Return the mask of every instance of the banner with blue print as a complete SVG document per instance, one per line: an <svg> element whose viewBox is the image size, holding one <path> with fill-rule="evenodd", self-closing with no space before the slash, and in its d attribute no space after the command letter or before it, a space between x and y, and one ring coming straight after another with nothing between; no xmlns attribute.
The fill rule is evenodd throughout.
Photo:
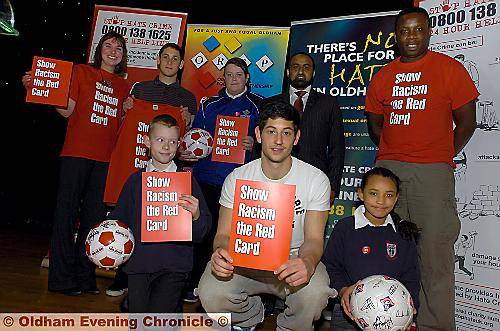
<svg viewBox="0 0 500 331"><path fill-rule="evenodd" d="M346 150L341 190L331 209L327 233L329 235L335 223L339 219L352 215L359 199L356 190L360 183L362 175L373 166L377 148L369 138L364 110L365 97L369 83L376 72L387 63L391 61L396 57L394 29L395 12L382 13L293 22L290 33L290 54L305 52L311 55L315 62L315 77L312 87L318 92L337 97L343 114L344 133L346 141Z"/></svg>

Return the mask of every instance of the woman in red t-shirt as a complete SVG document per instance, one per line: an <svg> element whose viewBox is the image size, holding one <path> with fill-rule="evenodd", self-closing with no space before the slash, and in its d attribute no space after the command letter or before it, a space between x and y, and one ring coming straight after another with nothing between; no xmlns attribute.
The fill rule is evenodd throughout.
<svg viewBox="0 0 500 331"><path fill-rule="evenodd" d="M60 292L67 295L78 295L84 292L98 294L95 277L95 269L87 257L85 251L85 239L92 226L104 219L106 213L103 196L110 156L115 143L122 110L122 102L128 96L129 88L124 78L127 67L127 54L126 43L123 36L115 32L109 32L100 39L95 51L93 64L77 64L73 69L68 108L55 108L60 114L68 119L68 126L60 160L60 174L57 201L54 218L51 245L48 287L49 291ZM23 78L23 84L28 88L31 83L31 73L27 73ZM74 222L79 219L79 225L76 243L74 241Z"/></svg>

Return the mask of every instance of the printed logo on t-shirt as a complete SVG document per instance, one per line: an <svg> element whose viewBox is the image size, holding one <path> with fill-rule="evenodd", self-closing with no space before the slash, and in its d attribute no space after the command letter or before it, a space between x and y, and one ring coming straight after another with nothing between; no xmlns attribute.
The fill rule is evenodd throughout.
<svg viewBox="0 0 500 331"><path fill-rule="evenodd" d="M296 195L294 205L295 214L298 215L305 213L305 210L303 206L302 207L302 202Z"/></svg>
<svg viewBox="0 0 500 331"><path fill-rule="evenodd" d="M392 97L395 97L390 103L393 110L390 114L389 123L391 125L403 125L407 126L410 125L412 112L425 110L426 104L426 97L421 97L427 95L428 91L428 84L420 84L419 82L422 77L422 72L410 72L408 73L399 73L395 75L394 85L392 88Z"/></svg>
<svg viewBox="0 0 500 331"><path fill-rule="evenodd" d="M371 250L370 246L363 246L361 250L361 252L365 255L366 255L370 254Z"/></svg>
<svg viewBox="0 0 500 331"><path fill-rule="evenodd" d="M90 122L100 125L107 126L109 122L109 117L117 117L119 99L113 96L114 90L112 87L104 85L100 82L95 82L95 93L91 116L90 117Z"/></svg>
<svg viewBox="0 0 500 331"><path fill-rule="evenodd" d="M294 209L295 215L300 215L306 212L302 204L301 200L296 197L295 196ZM295 217L294 217L292 225L292 228L294 228L295 222Z"/></svg>
<svg viewBox="0 0 500 331"><path fill-rule="evenodd" d="M245 117L249 118L251 113L251 111L247 109L246 109L244 110L243 111L243 112L236 111L234 116L237 117Z"/></svg>

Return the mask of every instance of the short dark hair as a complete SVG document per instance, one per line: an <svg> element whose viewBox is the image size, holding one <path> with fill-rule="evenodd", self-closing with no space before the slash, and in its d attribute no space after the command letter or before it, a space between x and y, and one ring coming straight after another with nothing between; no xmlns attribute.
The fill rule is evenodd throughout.
<svg viewBox="0 0 500 331"><path fill-rule="evenodd" d="M165 49L170 48L177 50L179 53L182 61L184 56L184 52L183 50L178 44L174 43L167 43L161 47L158 53L158 57L161 57L161 55Z"/></svg>
<svg viewBox="0 0 500 331"><path fill-rule="evenodd" d="M175 128L179 129L180 128L178 123L176 119L173 117L167 114L161 114L163 115L158 115L155 117L153 119L150 123L148 132L148 136L150 135L154 126L158 125L162 125L171 128Z"/></svg>
<svg viewBox="0 0 500 331"><path fill-rule="evenodd" d="M263 102L260 108L259 112L258 125L261 132L262 132L269 118L273 119L282 118L289 121L292 121L294 126L294 132L298 131L300 123L300 116L297 110L287 102L279 100L270 100L272 101Z"/></svg>
<svg viewBox="0 0 500 331"><path fill-rule="evenodd" d="M420 7L409 7L400 11L397 15L395 21L395 32L397 29L398 23L401 18L405 15L412 13L419 13L425 15L425 16L427 20L429 28L430 26L430 17L428 13L424 8Z"/></svg>
<svg viewBox="0 0 500 331"><path fill-rule="evenodd" d="M110 31L102 36L97 45L94 54L92 66L96 68L100 68L102 63L102 55L101 53L103 45L107 40L114 39L122 45L123 53L122 59L120 63L115 67L114 73L118 75L124 75L127 71L127 52L126 41L122 35L114 31Z"/></svg>
<svg viewBox="0 0 500 331"><path fill-rule="evenodd" d="M297 52L290 56L290 59L288 64L288 68L290 68L291 59L296 56L301 55L303 55L307 57L311 60L313 67L313 72L315 69L315 62L311 55L309 53L303 52Z"/></svg>
<svg viewBox="0 0 500 331"><path fill-rule="evenodd" d="M242 59L238 57L233 57L227 61L224 67L224 71L225 73L225 68L230 64L232 64L242 69L245 75L249 75L249 70L247 65L245 61Z"/></svg>

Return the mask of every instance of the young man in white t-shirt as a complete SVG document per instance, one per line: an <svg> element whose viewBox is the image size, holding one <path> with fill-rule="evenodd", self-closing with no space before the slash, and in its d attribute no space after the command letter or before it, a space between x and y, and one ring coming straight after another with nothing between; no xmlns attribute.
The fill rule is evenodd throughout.
<svg viewBox="0 0 500 331"><path fill-rule="evenodd" d="M323 251L324 231L328 216L330 191L329 178L320 170L291 156L292 149L299 139L299 113L289 104L278 100L265 105L259 112L259 125L255 130L257 141L262 145L261 158L235 169L226 179L221 192L218 228L214 243L214 252L199 283L199 295L204 309L208 312L232 312L233 330L253 330L264 318L264 308L258 294L273 294L285 300L286 310L277 317L277 330L311 330L313 321L319 318L322 310L327 304L328 298L336 296L336 291L329 287L329 280L325 267L320 261ZM228 250L236 179L243 179L296 185L295 210L290 255L290 259L273 272L234 267Z"/></svg>

